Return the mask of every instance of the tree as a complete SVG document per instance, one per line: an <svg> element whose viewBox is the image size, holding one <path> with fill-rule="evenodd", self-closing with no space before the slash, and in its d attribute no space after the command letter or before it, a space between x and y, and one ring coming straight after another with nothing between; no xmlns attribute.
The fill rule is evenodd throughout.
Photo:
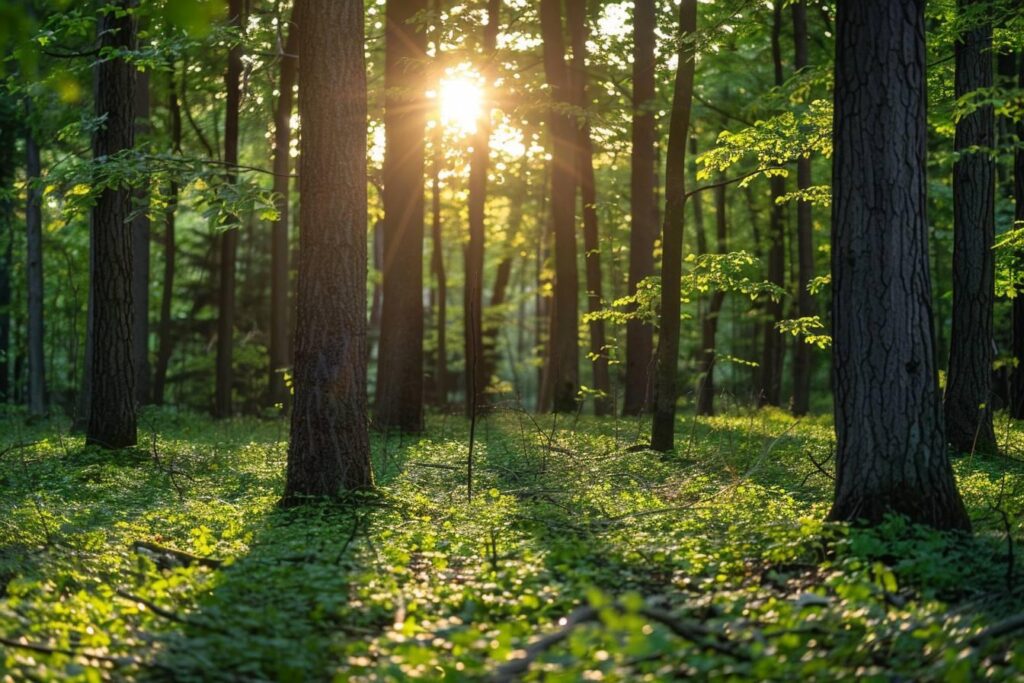
<svg viewBox="0 0 1024 683"><path fill-rule="evenodd" d="M994 229L995 163L988 152L994 145L994 115L992 106L986 105L962 116L956 123L954 149L960 154L953 165L953 216L954 220L952 328L944 405L948 442L959 452L994 451L996 447L992 418L993 311L994 299ZM992 28L987 19L975 20L955 42L955 95L959 99L992 85ZM958 11L962 14L972 9L987 6L987 0L958 0Z"/></svg>
<svg viewBox="0 0 1024 683"><path fill-rule="evenodd" d="M236 271L238 236L237 227L231 226L220 233L220 249L216 369L216 383L214 415L220 418L230 417L234 411L232 397L234 382L234 371L233 367ZM242 45L235 40L229 49L227 67L225 76L226 104L224 150L224 164L227 170L225 175L227 183L232 184L237 181L238 150L239 146L240 85L242 69ZM228 0L228 25L237 31L241 31L243 26L243 0Z"/></svg>
<svg viewBox="0 0 1024 683"><path fill-rule="evenodd" d="M1019 420L1024 419L1024 297L1018 296L1013 299L1012 316L1013 331L1012 350L1016 365L1012 378L1010 408L1012 417ZM1014 155L1014 180L1015 224L1018 229L1024 227L1024 147L1018 146ZM1018 87L1024 90L1024 54L1018 54ZM1019 140L1024 140L1024 118L1017 120L1016 131ZM1023 254L1017 258L1024 258Z"/></svg>
<svg viewBox="0 0 1024 683"><path fill-rule="evenodd" d="M292 19L280 59L279 93L274 112L274 128L273 183L278 217L272 225L271 248L271 303L269 359L269 403L287 406L290 399L283 372L290 364L289 338L290 334L289 297L289 211L291 119L293 106L293 87L296 78L297 62L296 53L299 43L299 25L293 8Z"/></svg>
<svg viewBox="0 0 1024 683"><path fill-rule="evenodd" d="M10 375L12 303L12 282L14 271L14 256L15 226L14 203L11 193L13 189L17 167L16 142L21 125L17 100L0 87L0 191L6 195L0 198L0 403L13 400L14 386Z"/></svg>
<svg viewBox="0 0 1024 683"><path fill-rule="evenodd" d="M587 98L586 45L588 35L586 20L586 3L582 0L567 0L567 21L572 51L571 76L573 101L583 114L583 120L577 129L577 174L581 198L584 235L585 270L588 313L597 313L602 307L603 294L593 146L590 123L586 116ZM593 388L597 393L594 400L595 414L600 416L614 413L604 319L600 317L592 317L589 323L590 341L590 356L592 360Z"/></svg>
<svg viewBox="0 0 1024 683"><path fill-rule="evenodd" d="M494 58L499 22L500 0L487 0L487 23L484 28L482 42L486 93L473 139L470 164L468 208L469 220L469 241L465 250L464 343L466 366L466 415L472 417L485 399L485 392L489 380L484 352L483 322L483 278L484 274L485 208L490 151L490 139L491 131L489 90L493 82L492 67L488 61Z"/></svg>
<svg viewBox="0 0 1024 683"><path fill-rule="evenodd" d="M361 0L299 0L300 15L305 19L299 50L299 110L303 123L299 186L301 200L294 372L295 390L283 504L301 503L305 496L336 496L342 491L372 486L366 399L366 275L367 271L366 146L366 79L364 62L363 7Z"/></svg>
<svg viewBox="0 0 1024 683"><path fill-rule="evenodd" d="M31 127L31 109L26 103L26 130L25 135L27 198L25 210L26 222L26 264L28 321L27 328L28 362L28 407L30 416L41 417L46 413L46 392L44 346L42 217L42 193L38 184L41 174L40 151Z"/></svg>
<svg viewBox="0 0 1024 683"><path fill-rule="evenodd" d="M673 449L676 404L681 304L680 297L686 178L686 155L692 106L695 64L695 48L693 40L697 25L697 0L682 0L679 11L679 38L678 60L669 125L669 135L666 163L665 210L662 237L661 296L657 358L656 395L652 426L652 448L661 452Z"/></svg>
<svg viewBox="0 0 1024 683"><path fill-rule="evenodd" d="M814 297L807 288L814 277L814 257L812 204L804 199L798 199L797 204L797 258L798 262L797 285L797 317L806 318L816 314ZM799 417L809 412L812 365L812 346L797 337L793 351L793 393L792 412ZM794 48L794 65L797 73L808 66L808 48L806 0L800 0L791 6L793 26ZM808 155L797 160L797 190L802 193L812 186L811 161Z"/></svg>
<svg viewBox="0 0 1024 683"><path fill-rule="evenodd" d="M699 381L696 410L699 415L712 415L716 412L714 406L715 392L714 370L717 351L717 334L718 324L726 292L719 289L711 293L711 300L701 318L701 341L699 369L701 374ZM714 190L716 233L716 250L719 255L727 252L727 217L726 186L720 183ZM692 199L697 200L699 195Z"/></svg>
<svg viewBox="0 0 1024 683"><path fill-rule="evenodd" d="M140 185L133 194L135 202L130 227L132 234L132 288L133 310L132 335L133 343L133 361L135 368L135 392L137 403L142 404L150 402L149 325L148 312L150 261L150 220L148 214L148 190ZM149 131L149 73L140 70L136 76L135 101L135 139L142 137Z"/></svg>
<svg viewBox="0 0 1024 683"><path fill-rule="evenodd" d="M760 384L757 405L779 406L781 402L782 376L785 346L780 332L776 326L783 316L783 307L780 299L772 298L765 305L767 317L764 323L762 354L760 364ZM784 211L781 200L785 193L785 178L780 175L772 175L769 180L771 202L769 221L768 281L780 288L785 287L785 233L786 227ZM773 20L771 34L771 48L775 85L780 88L784 82L781 49L782 0L775 0L773 4Z"/></svg>
<svg viewBox="0 0 1024 683"><path fill-rule="evenodd" d="M564 105L571 104L571 90L565 60L565 50L560 0L541 0L539 9L545 74L551 97L548 126L551 155L550 213L554 242L555 269L553 306L551 310L544 393L551 396L551 408L556 412L572 412L576 410L579 379L578 368L578 282L575 231L575 173L577 158L574 148L575 124Z"/></svg>
<svg viewBox="0 0 1024 683"><path fill-rule="evenodd" d="M630 182L630 206L631 212L629 258L628 295L635 295L638 283L654 274L654 245L657 229L657 211L655 199L655 147L656 143L655 102L655 42L656 4L654 0L634 0L633 48L632 143ZM635 415L650 407L653 357L653 328L648 322L634 318L627 321L626 340L626 367L623 414Z"/></svg>
<svg viewBox="0 0 1024 683"><path fill-rule="evenodd" d="M424 215L424 146L425 112L421 65L426 60L426 35L413 22L427 7L427 0L387 0L385 23L385 153L383 175L384 232L383 299L377 379L376 418L381 427L418 433L423 427L423 308L422 304Z"/></svg>
<svg viewBox="0 0 1024 683"><path fill-rule="evenodd" d="M925 24L923 0L839 0L836 21L832 235L833 349L835 374L836 488L830 519L879 523L890 512L942 529L970 529L970 523L957 490L946 451L935 358L927 241L926 197Z"/></svg>
<svg viewBox="0 0 1024 683"><path fill-rule="evenodd" d="M134 445L137 439L135 381L133 350L132 230L126 226L131 210L131 189L122 185L102 189L93 207L90 249L90 286L93 305L91 318L92 336L89 392L86 443L107 448L119 448ZM100 160L131 149L134 144L135 69L121 53L133 51L136 45L136 21L134 15L126 13L129 0L121 0L100 20L100 48L108 50L115 56L100 61L95 68L96 81L95 94L97 115L105 124L93 134L93 158Z"/></svg>
<svg viewBox="0 0 1024 683"><path fill-rule="evenodd" d="M158 330L158 346L153 381L153 400L156 405L164 404L167 375L173 345L171 320L176 260L176 218L179 190L178 182L173 180L169 183L167 204L164 210L164 232L162 241L164 262ZM167 103L172 151L181 155L182 126L181 111L177 93L177 83L174 73L174 65L171 63Z"/></svg>

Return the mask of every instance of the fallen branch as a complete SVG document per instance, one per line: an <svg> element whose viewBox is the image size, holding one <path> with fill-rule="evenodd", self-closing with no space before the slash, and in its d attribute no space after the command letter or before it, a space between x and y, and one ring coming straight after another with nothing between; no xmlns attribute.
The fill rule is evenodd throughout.
<svg viewBox="0 0 1024 683"><path fill-rule="evenodd" d="M1006 635L1022 629L1024 629L1024 613L1011 616L984 629L970 639L969 643L976 647L991 639Z"/></svg>
<svg viewBox="0 0 1024 683"><path fill-rule="evenodd" d="M566 639L575 627L581 624L598 620L598 611L589 605L585 605L574 610L565 620L565 624L559 629L543 637L524 648L522 656L508 661L500 666L489 679L495 683L503 683L515 680L520 676L527 672L532 663L547 650Z"/></svg>
<svg viewBox="0 0 1024 683"><path fill-rule="evenodd" d="M185 566L189 566L195 564L213 569L220 568L223 564L222 560L194 555L190 553L172 548L145 541L134 541L131 547L133 551L137 552L143 550L158 556L164 556L171 559L171 562L164 561L168 564L173 564L176 562Z"/></svg>
<svg viewBox="0 0 1024 683"><path fill-rule="evenodd" d="M80 657L112 664L116 666L141 665L145 662L134 657L127 656L123 657L116 657L80 652L68 649L51 647L45 645L18 641L0 636L0 645L12 648L25 650L43 654L58 654L73 657Z"/></svg>
<svg viewBox="0 0 1024 683"><path fill-rule="evenodd" d="M585 623L599 621L599 612L591 606L585 604L569 614L561 628L535 641L523 649L521 656L506 662L497 668L490 679L493 683L506 683L516 679L527 672L534 661L548 650L566 639L577 626ZM674 634L693 643L700 648L714 651L740 660L749 660L751 656L735 644L726 640L724 635L712 631L701 623L679 619L666 611L652 606L645 606L636 613L652 621L661 624ZM612 608L622 613L628 611L616 603Z"/></svg>
<svg viewBox="0 0 1024 683"><path fill-rule="evenodd" d="M131 593L123 589L116 589L115 594L124 599L140 604L144 606L155 614L170 621L189 626L194 625L183 617L160 606L151 601Z"/></svg>

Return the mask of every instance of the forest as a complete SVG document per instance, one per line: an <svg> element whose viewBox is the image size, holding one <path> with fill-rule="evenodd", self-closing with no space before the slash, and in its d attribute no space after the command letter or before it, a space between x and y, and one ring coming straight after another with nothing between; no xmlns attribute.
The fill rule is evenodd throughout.
<svg viewBox="0 0 1024 683"><path fill-rule="evenodd" d="M1013 0L0 0L0 681L672 681L1024 681L1024 3Z"/></svg>

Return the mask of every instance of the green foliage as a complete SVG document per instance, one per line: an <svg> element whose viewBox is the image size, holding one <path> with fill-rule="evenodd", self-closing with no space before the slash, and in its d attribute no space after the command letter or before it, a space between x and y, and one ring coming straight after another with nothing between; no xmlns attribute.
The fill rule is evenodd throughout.
<svg viewBox="0 0 1024 683"><path fill-rule="evenodd" d="M279 510L287 431L284 421L210 423L189 414L155 410L144 413L141 447L115 454L87 448L56 424L23 427L16 412L3 419L0 469L0 638L73 652L46 654L0 644L0 673L16 680L409 680L474 680L489 676L539 636L560 630L560 619L588 604L595 612L536 658L525 675L528 680L663 680L680 675L716 680L848 679L1013 680L1022 674L1024 651L1012 635L972 641L984 628L1023 608L1007 556L1004 519L1020 519L1024 468L1015 460L960 460L955 465L977 531L975 540L919 529L896 517L874 531L823 523L830 494L831 425L820 417L795 421L777 411L681 422L679 432L692 434L676 454L660 455L637 447L633 420L538 421L523 412L494 413L477 426L476 496L465 501L466 424L437 416L421 439L376 437L373 444L379 491L338 503ZM212 568L137 547L140 541L222 561ZM1024 433L1003 431L1008 452L1021 452ZM34 445L4 451L14 440ZM1013 520L1010 534L1019 542L1020 526Z"/></svg>
<svg viewBox="0 0 1024 683"><path fill-rule="evenodd" d="M825 326L821 321L819 315L799 318L782 320L776 323L776 327L780 332L790 334L795 337L802 337L805 343L824 349L831 345L831 335L821 334L818 330L824 330Z"/></svg>

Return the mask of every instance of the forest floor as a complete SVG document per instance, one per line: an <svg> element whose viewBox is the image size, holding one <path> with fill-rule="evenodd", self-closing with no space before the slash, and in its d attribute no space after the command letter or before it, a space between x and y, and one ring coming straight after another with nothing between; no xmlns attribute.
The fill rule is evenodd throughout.
<svg viewBox="0 0 1024 683"><path fill-rule="evenodd" d="M1001 424L1004 456L961 456L954 464L977 534L971 539L914 528L896 518L874 532L823 523L832 489L832 433L828 418L794 419L778 411L679 421L677 453L662 456L638 446L648 422L499 412L477 423L472 501L467 501L467 422L434 414L424 437L374 436L378 490L338 504L279 509L287 449L285 421L245 419L216 423L193 415L152 409L142 419L139 448L115 453L88 448L56 422L26 427L22 415L0 416L0 680L84 680L275 681L443 679L660 680L684 677L737 680L830 680L856 676L888 680L1020 679L1024 672L1024 577L1016 558L1024 512L1024 432Z"/></svg>

